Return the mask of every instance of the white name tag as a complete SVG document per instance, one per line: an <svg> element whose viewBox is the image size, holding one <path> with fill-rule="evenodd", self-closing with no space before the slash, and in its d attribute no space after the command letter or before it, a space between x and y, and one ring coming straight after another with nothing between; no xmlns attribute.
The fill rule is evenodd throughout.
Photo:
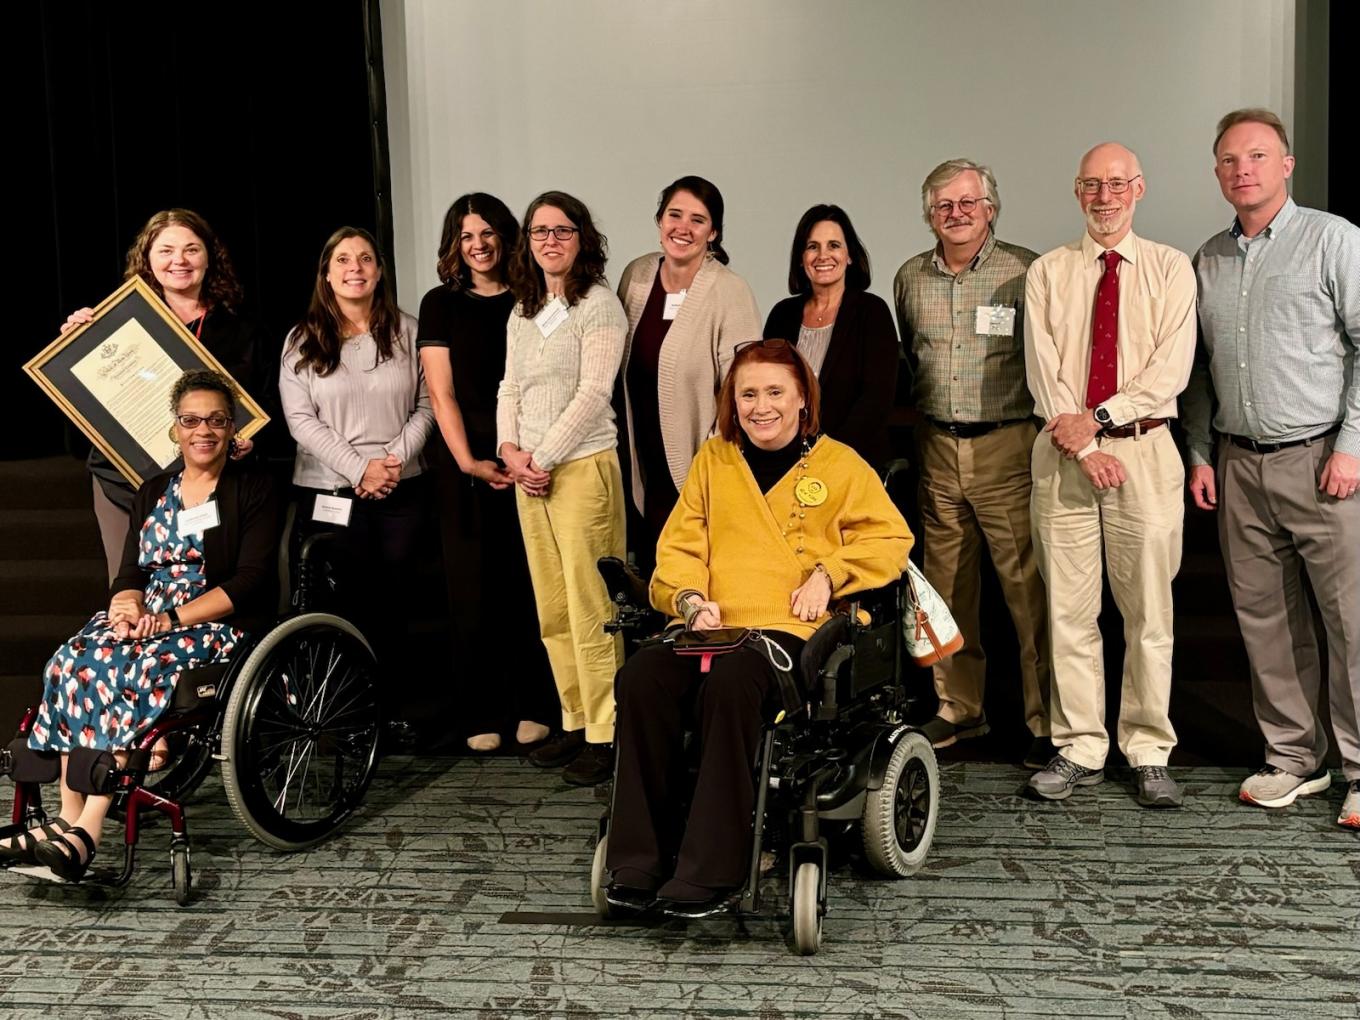
<svg viewBox="0 0 1360 1020"><path fill-rule="evenodd" d="M568 308L560 298L554 298L534 317L534 322L544 339L550 336L568 317Z"/></svg>
<svg viewBox="0 0 1360 1020"><path fill-rule="evenodd" d="M686 297L687 291L682 290L677 293L667 293L665 297L662 316L664 320L673 320L677 314Z"/></svg>
<svg viewBox="0 0 1360 1020"><path fill-rule="evenodd" d="M1015 308L1008 306L978 306L976 310L976 322L975 330L978 335L1013 336L1016 312Z"/></svg>
<svg viewBox="0 0 1360 1020"><path fill-rule="evenodd" d="M176 515L176 526L180 536L201 535L207 530L218 526L220 522L218 507L215 501L209 500L196 507L188 509L181 509Z"/></svg>
<svg viewBox="0 0 1360 1020"><path fill-rule="evenodd" d="M317 494L312 519L316 521L344 526L348 526L351 514L353 502L351 498L331 495Z"/></svg>

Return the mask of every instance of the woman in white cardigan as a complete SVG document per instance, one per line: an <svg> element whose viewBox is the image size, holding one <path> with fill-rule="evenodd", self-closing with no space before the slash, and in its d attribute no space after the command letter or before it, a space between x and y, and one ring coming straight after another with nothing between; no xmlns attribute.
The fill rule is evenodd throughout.
<svg viewBox="0 0 1360 1020"><path fill-rule="evenodd" d="M724 203L718 187L700 176L684 176L662 191L656 213L661 250L634 259L624 270L618 292L629 323L623 363L623 392L631 472L632 499L644 522L636 551L640 566L650 572L655 556L655 545L699 447L713 432L716 398L737 344L762 336L758 306L747 282L727 268L729 258L722 246Z"/></svg>

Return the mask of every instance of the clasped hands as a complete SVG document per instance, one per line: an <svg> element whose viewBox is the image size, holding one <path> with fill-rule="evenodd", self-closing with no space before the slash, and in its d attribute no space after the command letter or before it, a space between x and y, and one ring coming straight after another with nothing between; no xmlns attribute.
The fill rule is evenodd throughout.
<svg viewBox="0 0 1360 1020"><path fill-rule="evenodd" d="M511 481L519 486L526 495L533 497L543 497L549 493L551 485L551 473L540 468L535 462L531 452L522 450L514 444L508 442L502 444L499 453L506 466L506 473Z"/></svg>
<svg viewBox="0 0 1360 1020"><path fill-rule="evenodd" d="M400 481L402 466L401 460L393 454L388 454L384 459L369 459L360 483L353 488L357 497L364 499L382 499L389 495Z"/></svg>
<svg viewBox="0 0 1360 1020"><path fill-rule="evenodd" d="M144 638L170 629L170 621L167 614L151 614L146 608L141 593L129 590L116 594L111 601L108 613L110 623L119 640L130 638Z"/></svg>
<svg viewBox="0 0 1360 1020"><path fill-rule="evenodd" d="M832 594L831 577L823 570L816 568L805 582L793 591L790 596L791 611L795 617L806 622L816 621L826 613ZM691 599L689 604L698 606L688 624L689 630L704 631L722 629L723 623L718 603L703 599Z"/></svg>
<svg viewBox="0 0 1360 1020"><path fill-rule="evenodd" d="M1066 459L1076 459L1079 453L1089 445L1101 429L1091 410L1084 413L1068 413L1058 414L1045 425L1044 431L1051 433L1052 443ZM1117 488L1127 481L1127 473L1121 462L1112 455L1099 451L1095 451L1078 460L1078 465L1092 486L1099 491Z"/></svg>

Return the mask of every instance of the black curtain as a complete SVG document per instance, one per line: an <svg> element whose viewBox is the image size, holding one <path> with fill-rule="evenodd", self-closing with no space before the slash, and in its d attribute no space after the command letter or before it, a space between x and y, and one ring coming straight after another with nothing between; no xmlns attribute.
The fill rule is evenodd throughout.
<svg viewBox="0 0 1360 1020"><path fill-rule="evenodd" d="M17 328L7 344L0 457L19 458L80 449L82 440L21 371L22 363L53 338L70 310L98 302L121 282L125 252L147 218L160 209L183 205L202 214L224 239L245 288L247 314L281 340L306 307L321 245L336 226L353 225L373 230L391 252L381 48L376 0L210 4L70 2L19 4L11 12L11 57L20 62L17 138L11 138L21 177L9 200L30 227L10 241L20 272L10 307L18 313Z"/></svg>
<svg viewBox="0 0 1360 1020"><path fill-rule="evenodd" d="M1348 176L1352 167L1349 146L1352 142L1356 117L1357 88L1348 71L1350 60L1354 59L1355 32L1360 31L1360 17L1355 4L1339 0L1330 5L1329 42L1329 67L1328 140L1329 144L1328 211L1360 225L1360 194Z"/></svg>

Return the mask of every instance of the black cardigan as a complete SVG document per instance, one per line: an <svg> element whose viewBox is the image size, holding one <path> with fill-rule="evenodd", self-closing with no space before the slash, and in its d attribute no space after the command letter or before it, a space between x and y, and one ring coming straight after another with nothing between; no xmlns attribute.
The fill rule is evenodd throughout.
<svg viewBox="0 0 1360 1020"><path fill-rule="evenodd" d="M275 489L272 477L228 461L211 497L218 505L219 525L203 533L204 554L203 565L208 590L220 586L232 601L233 613L217 622L229 623L249 631L271 621L276 604L278 529ZM138 564L140 530L178 467L149 479L136 491L120 570L110 589L110 597L125 590L144 591L148 573Z"/></svg>
<svg viewBox="0 0 1360 1020"><path fill-rule="evenodd" d="M821 428L827 435L850 446L875 469L882 468L890 458L887 424L895 393L899 359L899 344L891 313L885 301L867 291L845 291L818 379L821 387ZM764 338L781 338L797 344L806 296L797 294L774 305L764 326Z"/></svg>

